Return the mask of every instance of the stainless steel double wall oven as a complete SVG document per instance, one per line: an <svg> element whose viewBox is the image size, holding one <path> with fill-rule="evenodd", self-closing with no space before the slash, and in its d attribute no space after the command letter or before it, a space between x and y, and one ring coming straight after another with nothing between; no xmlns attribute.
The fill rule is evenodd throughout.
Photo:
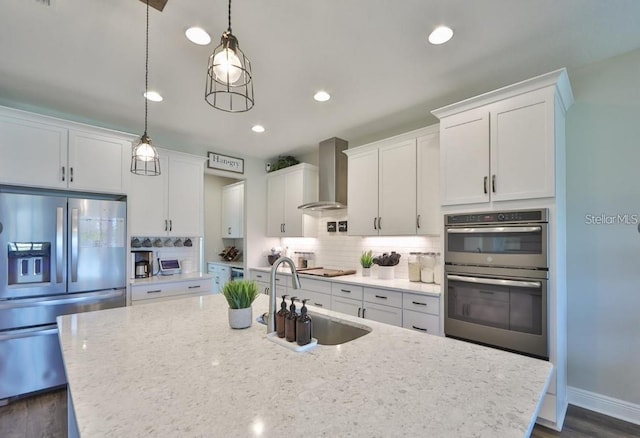
<svg viewBox="0 0 640 438"><path fill-rule="evenodd" d="M445 215L445 335L500 348L548 360L548 308L547 287L549 271L548 242L548 209L543 209L459 214Z"/></svg>

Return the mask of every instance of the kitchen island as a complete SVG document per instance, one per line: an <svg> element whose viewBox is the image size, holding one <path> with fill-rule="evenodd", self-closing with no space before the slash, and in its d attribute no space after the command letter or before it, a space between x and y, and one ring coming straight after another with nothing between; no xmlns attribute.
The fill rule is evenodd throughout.
<svg viewBox="0 0 640 438"><path fill-rule="evenodd" d="M522 437L529 435L553 370L551 363L441 337L422 334L321 309L313 310L372 328L370 334L338 346L320 346L299 354L266 339L266 326L256 323L244 330L230 330L227 320L227 304L222 294L206 296L58 317L59 333L69 385L69 412L81 437L125 436L236 437L264 436L353 437L427 436L432 437ZM261 294L254 304L254 318L267 310L268 298Z"/></svg>

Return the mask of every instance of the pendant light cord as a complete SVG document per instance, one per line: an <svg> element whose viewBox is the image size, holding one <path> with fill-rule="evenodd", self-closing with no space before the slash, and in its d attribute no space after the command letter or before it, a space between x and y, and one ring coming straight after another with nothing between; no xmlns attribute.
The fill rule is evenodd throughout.
<svg viewBox="0 0 640 438"><path fill-rule="evenodd" d="M231 0L229 0L228 11L228 31L231 35L232 32L231 27Z"/></svg>
<svg viewBox="0 0 640 438"><path fill-rule="evenodd" d="M148 55L149 49L149 0L146 1L147 6L146 17L146 35L145 58L145 97L144 95L145 101L145 116L144 135L147 136L147 130L148 100L147 96L148 90L148 67L149 53Z"/></svg>

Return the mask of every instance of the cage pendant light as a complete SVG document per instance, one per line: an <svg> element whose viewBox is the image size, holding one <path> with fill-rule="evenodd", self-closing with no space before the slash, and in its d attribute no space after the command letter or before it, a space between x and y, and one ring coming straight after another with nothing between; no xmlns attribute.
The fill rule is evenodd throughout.
<svg viewBox="0 0 640 438"><path fill-rule="evenodd" d="M253 86L250 61L240 49L237 38L232 34L231 25L231 0L229 0L228 15L228 28L222 35L220 45L215 48L208 61L205 96L205 100L213 107L227 112L244 112L250 110L254 104Z"/></svg>
<svg viewBox="0 0 640 438"><path fill-rule="evenodd" d="M147 134L148 108L148 99L145 97L144 133L133 147L132 152L130 171L135 174L146 176L156 176L161 174L158 152L152 144L151 138ZM145 96L148 91L148 80L149 24L149 1L146 1L146 37L145 60Z"/></svg>

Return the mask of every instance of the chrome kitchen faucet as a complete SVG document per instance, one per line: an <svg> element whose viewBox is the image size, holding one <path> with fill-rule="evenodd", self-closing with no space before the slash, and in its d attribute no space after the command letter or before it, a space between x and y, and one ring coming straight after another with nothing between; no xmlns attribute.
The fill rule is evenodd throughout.
<svg viewBox="0 0 640 438"><path fill-rule="evenodd" d="M288 264L291 270L292 276L292 285L294 289L300 289L300 280L294 263L291 258L285 256L279 258L273 263L270 276L269 299L269 309L267 317L267 334L275 331L276 296L276 272L278 267L283 263Z"/></svg>

